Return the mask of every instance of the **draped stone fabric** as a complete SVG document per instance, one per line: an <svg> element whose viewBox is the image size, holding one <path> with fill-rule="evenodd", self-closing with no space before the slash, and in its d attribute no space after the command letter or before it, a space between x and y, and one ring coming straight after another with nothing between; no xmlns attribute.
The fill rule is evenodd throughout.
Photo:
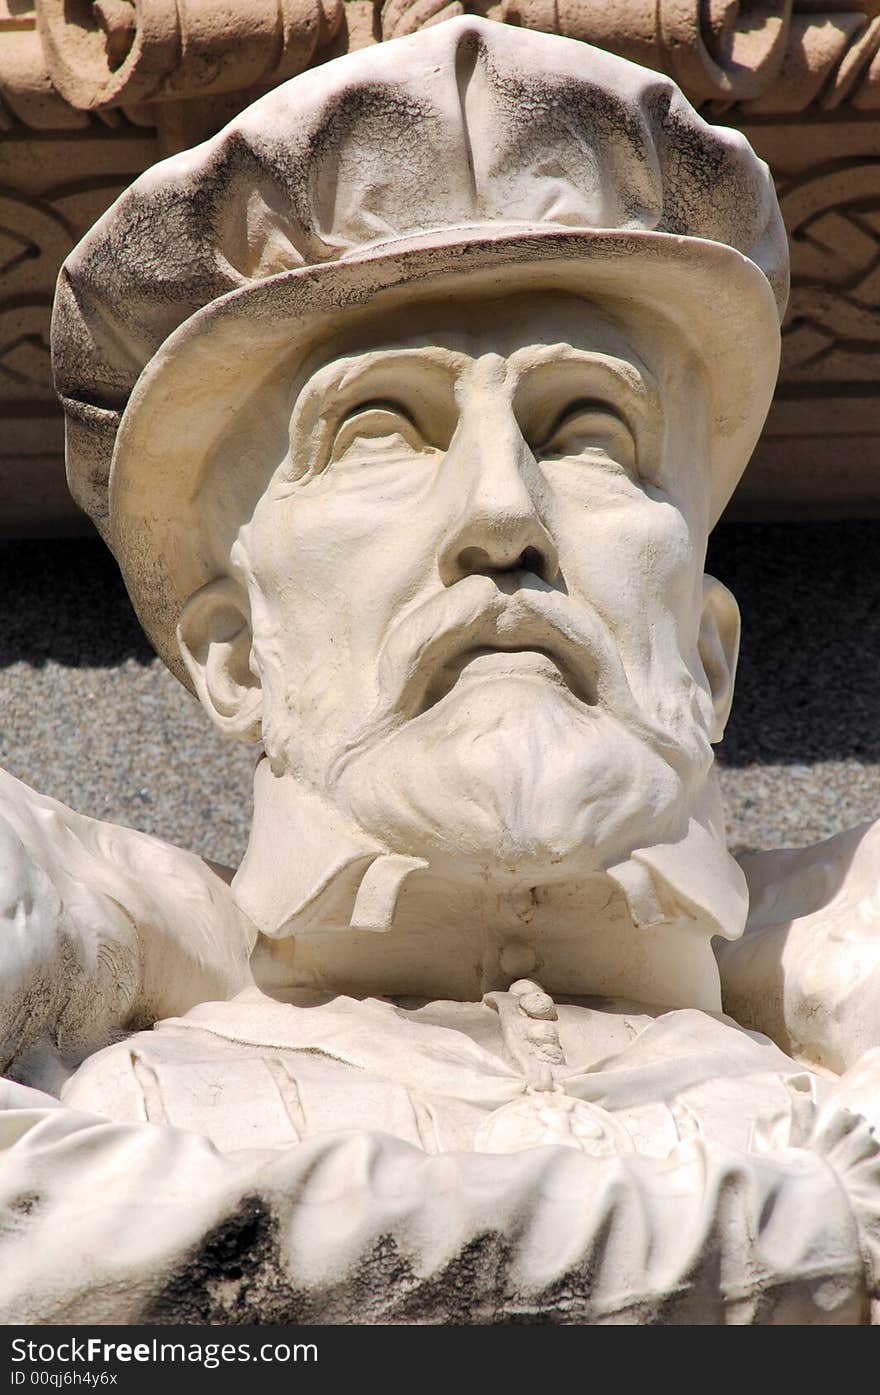
<svg viewBox="0 0 880 1395"><path fill-rule="evenodd" d="M205 1006L192 1021L118 1047L113 1069L94 1061L112 1121L4 1081L0 1117L0 1201L9 1220L0 1280L0 1315L5 1322L248 1322L541 1321L608 1323L861 1323L867 1319L873 1282L853 1194L866 1192L868 1212L877 1193L876 1144L865 1176L864 1140L837 1162L841 1130L826 1148L798 1133L810 1110L779 1110L799 1072L772 1045L743 1038L738 1052L729 1048L737 1030L698 1013L676 1013L646 1029L635 1045L657 1028L672 1053L690 1039L690 1055L677 1061L645 1040L639 1061L620 1060L582 1075L574 1090L623 1106L632 1130L640 1099L689 1121L664 1157L636 1150L598 1155L579 1146L541 1146L513 1152L426 1150L431 1117L464 1137L473 1111L508 1109L525 1084L469 1037L435 1023L403 1026L403 1036L426 1036L407 1054L392 1030L393 1052L383 1054L385 1078L345 1079L345 1059L379 1051L375 1017L395 1014L390 1004L343 1004L298 1009L235 1004ZM176 1107L205 1130L221 1075L228 1117L237 1115L238 1137L218 1140L172 1125ZM723 1135L737 1089L745 1113L776 1115L775 1124L748 1149ZM320 1031L322 1046L301 1046L295 1068L277 1045L285 1014L290 1040ZM422 1127L412 1110L413 1095L396 1080L408 1072L422 1079ZM314 1128L298 1143L289 1101L294 1093ZM248 1138L248 1095L257 1086L260 1132ZM386 1130L364 1129L371 1087ZM288 1122L273 1131L264 1106L274 1087L278 1118ZM242 1049L249 1022L258 1024L259 1050ZM175 1073L173 1034L190 1037ZM72 1082L71 1099L90 1089Z"/></svg>

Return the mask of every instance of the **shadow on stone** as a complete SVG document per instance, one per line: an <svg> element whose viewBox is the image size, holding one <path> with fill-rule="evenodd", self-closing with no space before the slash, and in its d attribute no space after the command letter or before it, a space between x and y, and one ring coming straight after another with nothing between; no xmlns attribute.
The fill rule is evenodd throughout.
<svg viewBox="0 0 880 1395"><path fill-rule="evenodd" d="M0 669L20 661L39 668L49 660L66 667L115 667L129 658L146 665L156 658L153 650L139 626L114 559L100 540L18 540L0 545Z"/></svg>
<svg viewBox="0 0 880 1395"><path fill-rule="evenodd" d="M719 757L728 767L762 763L792 764L846 758L868 763L880 762L880 703L877 684L880 673L880 522L857 522L720 525L710 542L708 569L731 588L739 601L743 620L743 636L733 713Z"/></svg>

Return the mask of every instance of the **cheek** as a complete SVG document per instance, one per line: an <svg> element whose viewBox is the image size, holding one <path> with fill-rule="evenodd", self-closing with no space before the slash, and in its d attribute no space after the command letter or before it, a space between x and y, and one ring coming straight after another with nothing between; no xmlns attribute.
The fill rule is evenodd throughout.
<svg viewBox="0 0 880 1395"><path fill-rule="evenodd" d="M396 556L411 554L419 549L419 536L424 533L428 498L439 469L437 462L420 460L364 463L360 467L330 468L322 475L300 482L275 506L282 518L278 526L287 532L289 551L295 550L324 575L341 574L347 570L366 577L383 573Z"/></svg>
<svg viewBox="0 0 880 1395"><path fill-rule="evenodd" d="M601 507L584 505L559 509L556 531L563 574L570 593L598 609L622 641L629 630L647 635L659 625L687 628L691 622L703 564L686 521L679 509L659 492L629 484L624 497L620 490L612 500L606 495Z"/></svg>
<svg viewBox="0 0 880 1395"><path fill-rule="evenodd" d="M381 641L399 611L420 595L435 573L435 541L431 528L432 517L421 496L416 499L409 490L363 490L339 491L328 508L321 507L322 501L301 501L305 506L300 513L295 544L298 548L297 585L307 589L317 609L323 613L328 635L345 631L350 650L364 662L374 661Z"/></svg>
<svg viewBox="0 0 880 1395"><path fill-rule="evenodd" d="M314 667L326 668L329 656L346 645L348 609L331 603L337 569L331 535L325 529L303 526L306 516L291 499L264 499L240 540L250 574L249 589L258 657L272 656L276 684L281 683L286 693L300 693Z"/></svg>
<svg viewBox="0 0 880 1395"><path fill-rule="evenodd" d="M268 620L290 654L296 672L303 674L319 663L330 668L347 687L360 687L373 671L380 641L394 615L419 592L434 567L432 539L425 533L427 512L422 503L424 479L418 495L399 472L374 471L372 475L375 488L320 479L281 498L265 501L252 524L245 544Z"/></svg>

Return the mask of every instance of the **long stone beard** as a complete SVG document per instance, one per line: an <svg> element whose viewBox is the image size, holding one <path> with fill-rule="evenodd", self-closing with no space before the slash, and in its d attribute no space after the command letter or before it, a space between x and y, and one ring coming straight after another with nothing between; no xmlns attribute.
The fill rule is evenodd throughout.
<svg viewBox="0 0 880 1395"><path fill-rule="evenodd" d="M639 848L680 839L712 765L712 752L695 682L682 657L670 649L643 681L637 698L610 628L592 611L573 607L566 596L538 583L505 591L495 579L474 575L402 616L379 654L377 704L364 721L349 718L345 688L328 682L320 665L307 666L290 682L283 633L255 606L257 650L264 693L264 745L275 774L300 780L372 839L394 852L471 864L475 871L562 878L607 869ZM557 674L502 671L459 679L437 699L430 680L469 645L493 648L500 640L517 650L557 650L575 664L574 684ZM494 664L506 663L496 649Z"/></svg>
<svg viewBox="0 0 880 1395"><path fill-rule="evenodd" d="M475 870L518 876L532 871L546 879L601 870L621 860L639 846L678 839L684 832L696 785L712 760L706 740L695 740L692 749L668 740L661 755L647 739L601 708L584 706L562 689L539 678L504 675L454 690L436 707L351 752L332 770L326 792L363 830L393 850L424 857L469 862Z"/></svg>

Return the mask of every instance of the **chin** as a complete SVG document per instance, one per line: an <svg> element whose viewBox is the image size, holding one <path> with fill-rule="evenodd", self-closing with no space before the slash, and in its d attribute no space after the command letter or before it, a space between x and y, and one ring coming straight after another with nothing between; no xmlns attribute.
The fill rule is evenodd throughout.
<svg viewBox="0 0 880 1395"><path fill-rule="evenodd" d="M362 749L341 770L333 796L363 830L397 852L473 866L474 874L506 877L539 876L549 880L601 871L628 856L636 848L682 836L687 823L688 797L685 781L667 760L608 713L583 704L561 688L539 680L509 677L462 685L430 710Z"/></svg>

